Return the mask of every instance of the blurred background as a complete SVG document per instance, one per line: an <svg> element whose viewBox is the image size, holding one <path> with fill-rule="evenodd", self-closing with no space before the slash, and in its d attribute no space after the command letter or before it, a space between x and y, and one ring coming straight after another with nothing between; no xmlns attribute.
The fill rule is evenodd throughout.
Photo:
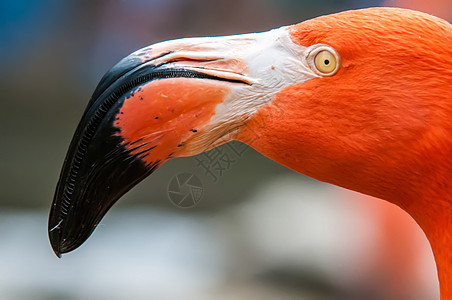
<svg viewBox="0 0 452 300"><path fill-rule="evenodd" d="M127 194L111 210L91 237L81 248L59 260L54 256L47 239L47 217L54 190L69 142L92 92L103 74L120 59L138 48L164 40L189 36L224 35L266 30L299 22L317 16L349 9L386 5L413 8L452 19L451 0L346 0L150 0L106 1L1 0L0 5L0 86L2 108L0 112L2 143L0 150L1 175L0 220L0 299L437 299L439 294L433 257L425 236L410 217L393 205L315 181L282 167L239 143L223 146L218 151L228 154L233 159L223 170L203 168L199 162L210 157L180 158L171 160ZM177 208L169 199L172 177L182 173L195 175L202 193L195 208ZM189 193L186 187L178 193Z"/></svg>

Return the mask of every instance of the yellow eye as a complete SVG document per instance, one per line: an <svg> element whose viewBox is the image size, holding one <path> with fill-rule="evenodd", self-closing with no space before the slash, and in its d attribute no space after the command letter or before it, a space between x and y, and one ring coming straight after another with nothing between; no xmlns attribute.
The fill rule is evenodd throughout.
<svg viewBox="0 0 452 300"><path fill-rule="evenodd" d="M335 71L337 69L337 65L338 63L336 58L334 54L327 50L322 50L316 55L314 60L315 66L319 72L325 75L332 75L331 73Z"/></svg>

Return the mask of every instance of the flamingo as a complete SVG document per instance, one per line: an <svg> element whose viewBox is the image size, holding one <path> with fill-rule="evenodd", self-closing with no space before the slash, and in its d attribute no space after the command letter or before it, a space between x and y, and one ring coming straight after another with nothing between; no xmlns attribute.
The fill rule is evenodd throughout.
<svg viewBox="0 0 452 300"><path fill-rule="evenodd" d="M452 25L442 19L411 10L394 8L370 8L323 16L294 25L259 33L220 37L188 38L163 42L140 49L123 59L104 75L87 106L70 145L57 186L49 217L49 239L56 256L75 250L87 239L111 206L125 193L169 159L198 154L232 140L244 142L271 159L294 170L320 180L394 203L410 214L424 231L431 245L437 266L441 299L452 299L452 181L448 178L452 171L452 55Z"/></svg>

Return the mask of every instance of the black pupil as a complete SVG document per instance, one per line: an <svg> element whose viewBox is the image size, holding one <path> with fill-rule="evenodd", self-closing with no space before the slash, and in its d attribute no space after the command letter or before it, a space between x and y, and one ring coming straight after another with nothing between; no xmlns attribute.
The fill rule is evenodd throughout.
<svg viewBox="0 0 452 300"><path fill-rule="evenodd" d="M329 63L330 63L328 59L327 58L324 62L325 65L329 65Z"/></svg>

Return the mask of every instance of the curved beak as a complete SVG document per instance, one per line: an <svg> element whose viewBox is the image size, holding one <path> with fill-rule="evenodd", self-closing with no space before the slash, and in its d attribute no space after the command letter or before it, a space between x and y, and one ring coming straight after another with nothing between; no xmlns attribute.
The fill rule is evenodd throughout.
<svg viewBox="0 0 452 300"><path fill-rule="evenodd" d="M71 142L65 159L51 208L48 227L50 243L57 256L72 251L81 245L91 234L108 210L122 195L172 157L197 154L233 138L225 135L241 125L252 112L269 101L279 89L299 79L294 73L277 67L292 61L298 69L298 59L303 55L304 47L294 46L286 29L282 28L263 33L211 38L190 38L165 42L140 49L123 59L104 75L88 104ZM301 68L299 74L305 77L305 69Z"/></svg>

